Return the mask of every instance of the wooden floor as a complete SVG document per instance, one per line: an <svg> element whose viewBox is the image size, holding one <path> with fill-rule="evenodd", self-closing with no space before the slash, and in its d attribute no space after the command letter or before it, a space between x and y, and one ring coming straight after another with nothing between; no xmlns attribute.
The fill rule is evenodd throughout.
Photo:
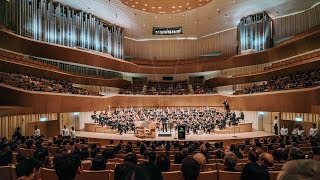
<svg viewBox="0 0 320 180"><path fill-rule="evenodd" d="M186 137L185 141L210 141L231 140L237 140L250 138L261 137L267 137L275 135L273 134L268 132L260 131L253 131L255 132L235 133L236 137L232 137L235 135L233 134L192 134L186 135ZM101 133L91 132L77 131L76 134L77 137L89 138L90 139L112 140L123 140L127 141L138 140L166 140L164 141L176 140L173 138L177 137L177 134L173 131L171 137L158 137L151 139L145 138L147 139L140 139L136 137L132 134L111 134Z"/></svg>

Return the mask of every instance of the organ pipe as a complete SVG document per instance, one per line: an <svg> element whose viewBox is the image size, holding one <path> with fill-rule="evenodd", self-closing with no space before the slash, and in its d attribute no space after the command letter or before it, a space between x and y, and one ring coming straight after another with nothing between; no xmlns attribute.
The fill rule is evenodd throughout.
<svg viewBox="0 0 320 180"><path fill-rule="evenodd" d="M273 31L271 30L273 21L267 13L263 12L245 17L242 18L238 26L238 30L239 54L243 51L252 49L258 51L264 50L272 47L273 43Z"/></svg>
<svg viewBox="0 0 320 180"><path fill-rule="evenodd" d="M64 5L48 0L0 0L0 23L14 31L18 34L24 36L38 40L63 45L73 47L80 47L106 53L108 53L117 58L123 58L123 28L105 23L93 15L85 12L76 10Z"/></svg>

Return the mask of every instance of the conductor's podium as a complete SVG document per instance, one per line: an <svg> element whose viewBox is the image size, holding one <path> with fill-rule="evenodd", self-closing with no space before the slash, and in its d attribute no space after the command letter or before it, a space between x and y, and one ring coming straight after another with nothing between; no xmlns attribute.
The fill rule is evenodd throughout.
<svg viewBox="0 0 320 180"><path fill-rule="evenodd" d="M220 134L230 134L237 133L252 132L252 123L240 123L236 126L232 126L225 128L227 129L219 130L215 130L215 133Z"/></svg>

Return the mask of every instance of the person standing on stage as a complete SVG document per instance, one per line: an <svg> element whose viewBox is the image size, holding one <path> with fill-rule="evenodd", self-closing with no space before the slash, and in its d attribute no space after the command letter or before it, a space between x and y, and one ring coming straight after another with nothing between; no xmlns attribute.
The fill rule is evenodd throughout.
<svg viewBox="0 0 320 180"><path fill-rule="evenodd" d="M273 122L274 132L274 134L278 135L278 133L279 121L277 116L275 116L275 118Z"/></svg>
<svg viewBox="0 0 320 180"><path fill-rule="evenodd" d="M69 135L69 130L66 126L65 124L64 127L65 128L63 128L61 133L64 138L68 137Z"/></svg>
<svg viewBox="0 0 320 180"><path fill-rule="evenodd" d="M70 135L71 139L75 139L76 137L76 133L75 135L76 132L74 127L72 126L70 131Z"/></svg>
<svg viewBox="0 0 320 180"><path fill-rule="evenodd" d="M167 132L167 124L168 118L165 116L164 115L161 119L162 125L162 132Z"/></svg>
<svg viewBox="0 0 320 180"><path fill-rule="evenodd" d="M39 130L38 126L35 126L33 133L33 136L36 137L40 137L41 133L40 132L40 128Z"/></svg>
<svg viewBox="0 0 320 180"><path fill-rule="evenodd" d="M225 100L223 104L224 104L224 109L227 115L227 117L230 111L230 106L227 100Z"/></svg>

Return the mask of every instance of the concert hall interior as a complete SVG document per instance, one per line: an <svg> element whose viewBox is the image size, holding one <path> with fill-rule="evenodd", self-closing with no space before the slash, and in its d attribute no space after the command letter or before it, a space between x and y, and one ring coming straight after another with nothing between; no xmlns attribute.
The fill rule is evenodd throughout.
<svg viewBox="0 0 320 180"><path fill-rule="evenodd" d="M0 0L0 179L7 180L86 180L92 178L116 180L241 180L262 179L269 180L318 179L320 174L320 136L318 132L320 124L320 0L127 0Z"/></svg>

